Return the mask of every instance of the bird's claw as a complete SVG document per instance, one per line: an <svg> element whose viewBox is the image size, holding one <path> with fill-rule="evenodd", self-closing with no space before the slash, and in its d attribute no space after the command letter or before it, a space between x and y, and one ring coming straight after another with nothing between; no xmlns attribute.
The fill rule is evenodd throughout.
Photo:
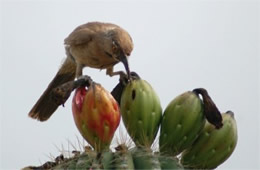
<svg viewBox="0 0 260 170"><path fill-rule="evenodd" d="M81 75L83 76L78 77L76 81L74 81L74 89L80 87L85 87L85 86L89 87L93 82L93 81L90 76L86 75Z"/></svg>
<svg viewBox="0 0 260 170"><path fill-rule="evenodd" d="M70 96L70 95L74 89L81 87L85 87L85 86L89 87L93 82L90 76L84 75L85 76L80 76L77 80L68 82L61 85L52 90L52 96L54 100L57 105L62 105L64 108L64 105L67 100Z"/></svg>

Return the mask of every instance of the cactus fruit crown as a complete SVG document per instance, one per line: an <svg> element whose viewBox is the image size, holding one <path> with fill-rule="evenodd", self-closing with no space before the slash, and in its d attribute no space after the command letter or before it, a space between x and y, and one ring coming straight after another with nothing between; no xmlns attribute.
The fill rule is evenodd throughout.
<svg viewBox="0 0 260 170"><path fill-rule="evenodd" d="M223 126L221 113L220 112L213 101L212 100L210 96L209 96L207 91L203 88L197 88L192 91L198 95L201 94L203 99L204 107L204 113L206 117L206 119L218 129L222 127Z"/></svg>

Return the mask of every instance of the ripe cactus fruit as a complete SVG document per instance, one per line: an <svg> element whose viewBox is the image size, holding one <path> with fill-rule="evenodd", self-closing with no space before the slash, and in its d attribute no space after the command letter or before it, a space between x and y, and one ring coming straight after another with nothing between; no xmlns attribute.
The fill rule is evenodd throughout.
<svg viewBox="0 0 260 170"><path fill-rule="evenodd" d="M160 136L159 141L160 151L162 154L174 156L179 154L185 149L192 145L196 138L203 128L205 123L205 117L203 111L203 105L201 100L197 94L193 92L189 91L178 96L173 100L169 104L164 112L162 120Z"/></svg>
<svg viewBox="0 0 260 170"><path fill-rule="evenodd" d="M182 153L181 160L182 164L186 167L192 169L214 169L230 157L234 150L236 146L238 137L237 136L237 128L236 123L233 112L229 111L222 114L223 122L223 127L219 129L214 128L214 126L206 121L206 123L202 131L202 132L190 148L186 150Z"/></svg>
<svg viewBox="0 0 260 170"><path fill-rule="evenodd" d="M113 137L114 133L118 126L120 121L120 112L119 107L113 96L100 85L93 82L87 90L83 87L77 89L73 98L72 104L72 108L74 120L77 127L81 134L94 149L98 152L108 148L110 144Z"/></svg>
<svg viewBox="0 0 260 170"><path fill-rule="evenodd" d="M120 107L123 121L130 136L133 140L137 146L145 146L150 147L154 140L158 131L160 125L162 114L162 110L159 98L149 83L146 81L138 78L129 82L124 89L121 98Z"/></svg>

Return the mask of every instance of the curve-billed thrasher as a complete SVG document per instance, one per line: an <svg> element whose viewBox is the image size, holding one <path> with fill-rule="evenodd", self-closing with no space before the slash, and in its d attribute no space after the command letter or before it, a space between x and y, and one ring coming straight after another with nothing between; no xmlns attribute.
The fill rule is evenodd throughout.
<svg viewBox="0 0 260 170"><path fill-rule="evenodd" d="M82 69L85 67L90 67L100 69L106 69L106 74L112 76L117 75L121 75L124 73L122 71L114 72L112 67L120 61L124 64L128 77L130 73L127 58L133 49L133 43L131 38L129 34L125 30L114 24L106 23L95 22L91 22L77 27L65 40L65 46L67 57L66 59L49 85L37 102L33 107L29 113L29 117L42 121L46 121L55 111L59 105L53 101L51 93L53 89L67 82L75 79L82 75Z"/></svg>

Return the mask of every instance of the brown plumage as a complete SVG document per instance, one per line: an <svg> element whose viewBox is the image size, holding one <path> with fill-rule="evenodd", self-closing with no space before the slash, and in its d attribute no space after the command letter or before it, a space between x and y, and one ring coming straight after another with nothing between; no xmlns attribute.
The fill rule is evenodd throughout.
<svg viewBox="0 0 260 170"><path fill-rule="evenodd" d="M127 58L131 53L133 49L133 44L132 40L130 36L125 30L114 24L107 23L93 22L88 23L78 27L64 40L67 57L65 61L47 88L33 107L29 113L30 117L38 120L43 121L47 120L55 111L59 105L54 100L52 96L52 90L57 87L82 75L82 69L85 67L90 67L100 69L107 69L106 73L111 76L117 75L121 75L124 73L122 71L114 72L112 67L119 62L123 63L126 69L128 77L130 73L128 65Z"/></svg>

